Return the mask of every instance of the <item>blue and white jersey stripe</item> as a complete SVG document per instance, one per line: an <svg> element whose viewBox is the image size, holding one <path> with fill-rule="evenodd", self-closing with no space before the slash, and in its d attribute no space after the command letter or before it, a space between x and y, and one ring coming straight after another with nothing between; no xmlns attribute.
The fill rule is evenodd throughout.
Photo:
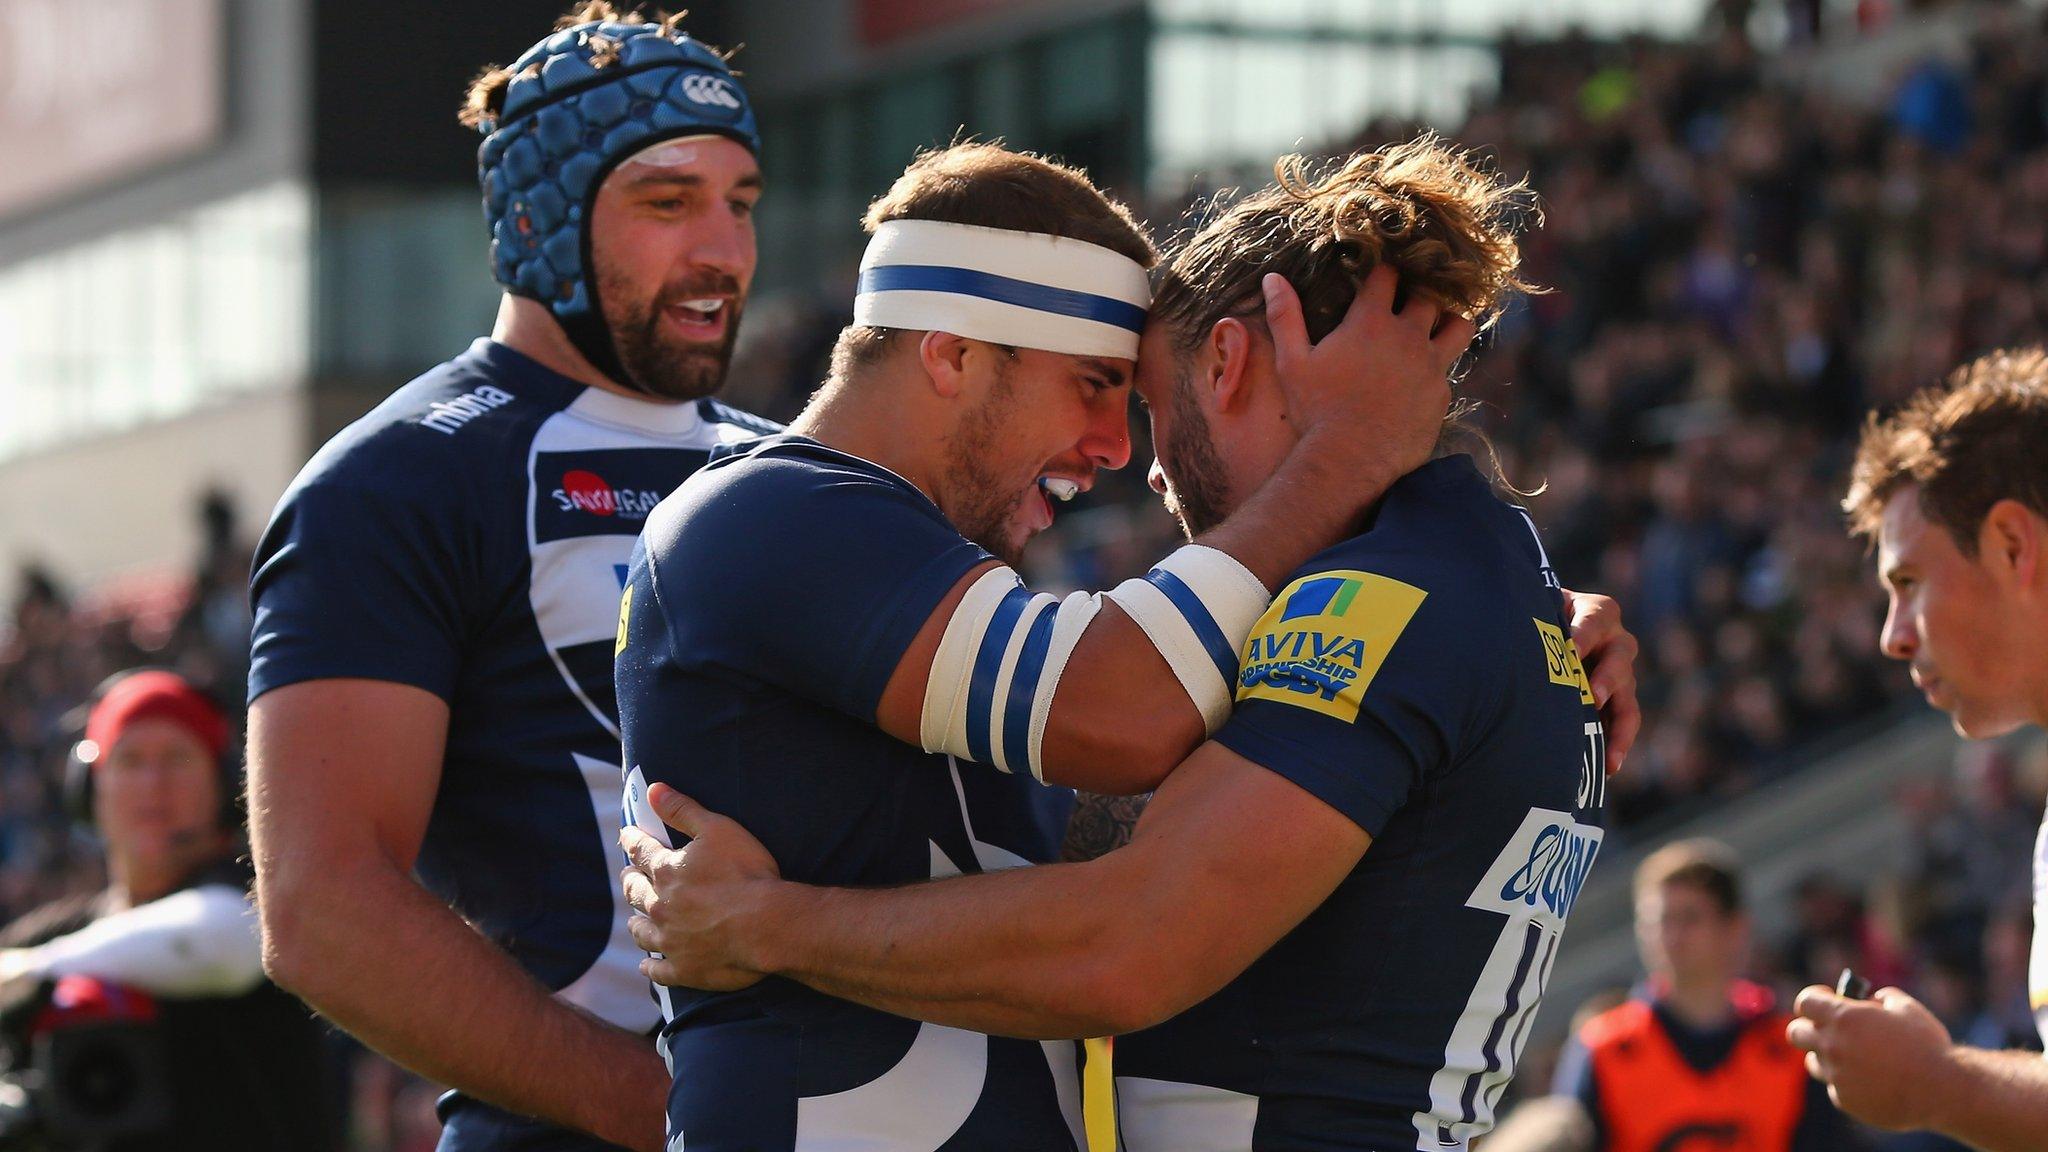
<svg viewBox="0 0 2048 1152"><path fill-rule="evenodd" d="M656 503L706 462L711 450L774 428L714 403L657 404L582 386L493 341L478 341L470 350L406 385L320 450L287 492L261 542L252 589L255 612L250 698L287 684L338 677L384 680L423 688L449 703L449 727L438 792L416 866L420 879L562 999L622 1028L649 1034L661 1023L625 925L628 913L617 887L620 761L611 651L620 593L633 542ZM507 1132L540 1132L542 1127L458 1098L445 1105L444 1148L509 1147ZM558 1132L549 1147L599 1146Z"/></svg>

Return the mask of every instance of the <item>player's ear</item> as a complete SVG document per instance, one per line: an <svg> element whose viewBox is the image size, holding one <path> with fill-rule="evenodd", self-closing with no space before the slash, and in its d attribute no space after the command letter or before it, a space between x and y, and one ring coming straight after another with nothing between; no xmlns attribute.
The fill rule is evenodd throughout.
<svg viewBox="0 0 2048 1152"><path fill-rule="evenodd" d="M2048 523L2018 500L2008 498L1996 502L1987 512L1979 531L1979 562L1988 565L1995 579L2012 582L2019 589L2040 589L2048 573L2044 566L2048 559L2042 554L2048 546Z"/></svg>
<svg viewBox="0 0 2048 1152"><path fill-rule="evenodd" d="M1235 411L1249 401L1248 377L1253 351L1252 333L1241 319L1226 317L1213 324L1208 340L1210 356L1206 372L1200 378L1210 391L1210 407L1219 412Z"/></svg>
<svg viewBox="0 0 2048 1152"><path fill-rule="evenodd" d="M919 343L919 360L932 382L936 395L949 399L958 397L965 388L970 341L951 333L935 330L926 332Z"/></svg>

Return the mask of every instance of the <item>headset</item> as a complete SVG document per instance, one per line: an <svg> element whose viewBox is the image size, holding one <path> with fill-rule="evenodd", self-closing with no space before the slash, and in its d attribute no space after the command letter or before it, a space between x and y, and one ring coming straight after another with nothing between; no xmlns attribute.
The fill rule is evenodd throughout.
<svg viewBox="0 0 2048 1152"><path fill-rule="evenodd" d="M94 765L106 751L84 737L92 710L116 687L139 672L176 672L160 666L139 666L118 672L101 681L81 704L64 715L62 725L71 738L60 790L63 811L83 830L97 831L94 813ZM216 828L238 832L244 827L246 815L242 761L230 720L230 737L216 761L216 778L222 800ZM191 685L226 719L232 716L210 691Z"/></svg>

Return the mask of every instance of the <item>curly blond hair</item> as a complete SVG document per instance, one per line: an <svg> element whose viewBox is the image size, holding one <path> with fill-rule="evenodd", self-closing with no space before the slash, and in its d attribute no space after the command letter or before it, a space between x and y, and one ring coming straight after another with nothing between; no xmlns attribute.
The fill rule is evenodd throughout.
<svg viewBox="0 0 2048 1152"><path fill-rule="evenodd" d="M1411 141L1320 163L1300 155L1285 156L1275 166L1276 183L1237 201L1195 233L1166 263L1154 298L1152 316L1168 324L1177 346L1190 349L1221 319L1261 317L1260 279L1268 271L1285 275L1300 295L1310 336L1318 340L1340 321L1364 276L1384 263L1398 270L1403 289L1488 326L1512 293L1539 291L1520 277L1519 226L1537 217L1533 195L1524 182L1508 183L1481 167L1468 153L1426 133Z"/></svg>

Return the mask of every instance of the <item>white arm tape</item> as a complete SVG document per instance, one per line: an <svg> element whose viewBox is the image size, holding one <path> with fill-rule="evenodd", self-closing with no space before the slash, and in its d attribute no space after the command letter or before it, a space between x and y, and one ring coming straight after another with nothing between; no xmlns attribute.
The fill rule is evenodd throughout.
<svg viewBox="0 0 2048 1152"><path fill-rule="evenodd" d="M1043 781L1040 747L1052 700L1067 661L1089 621L1099 609L1099 598L1085 593L1073 593L1062 603L1049 594L1031 594L1013 570L1000 566L984 574L969 589L949 621L930 670L920 720L921 746L928 752L942 752L1011 772L1024 768Z"/></svg>
<svg viewBox="0 0 2048 1152"><path fill-rule="evenodd" d="M1203 717L1208 733L1213 734L1229 716L1235 692L1240 652L1254 625L1270 604L1270 595L1260 581L1226 552L1192 543L1177 550L1140 579L1128 580L1106 595L1121 607L1155 645Z"/></svg>
<svg viewBox="0 0 2048 1152"><path fill-rule="evenodd" d="M82 975L124 984L167 997L233 996L252 991L263 979L259 928L254 911L241 889L209 883L103 918L82 929L31 949L34 963L46 978Z"/></svg>

